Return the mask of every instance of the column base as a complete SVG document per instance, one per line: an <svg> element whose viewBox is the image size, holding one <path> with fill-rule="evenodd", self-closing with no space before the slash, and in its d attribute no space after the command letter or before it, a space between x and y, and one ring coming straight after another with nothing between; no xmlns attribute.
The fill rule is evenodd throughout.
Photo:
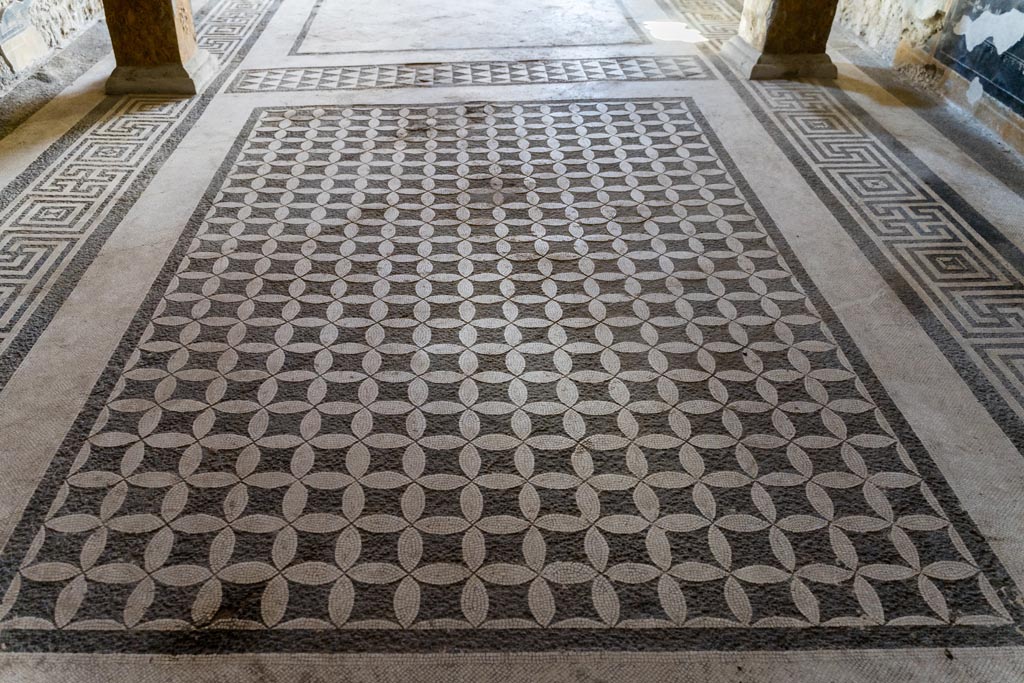
<svg viewBox="0 0 1024 683"><path fill-rule="evenodd" d="M838 75L838 69L827 54L766 54L757 50L741 37L737 36L727 42L721 49L720 56L728 63L739 71L742 76L750 80L765 80L793 78L835 79Z"/></svg>
<svg viewBox="0 0 1024 683"><path fill-rule="evenodd" d="M215 58L204 50L199 50L187 64L170 64L151 66L117 66L106 82L106 92L111 95L142 94L193 95L201 91L217 74L218 64Z"/></svg>

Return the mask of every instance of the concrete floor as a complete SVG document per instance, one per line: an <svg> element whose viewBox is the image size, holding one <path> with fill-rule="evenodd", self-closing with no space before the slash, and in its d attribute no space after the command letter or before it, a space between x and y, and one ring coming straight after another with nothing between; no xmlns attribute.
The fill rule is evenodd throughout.
<svg viewBox="0 0 1024 683"><path fill-rule="evenodd" d="M198 21L199 40L223 65L214 86L193 100L102 96L108 56L0 141L0 681L189 680L686 680L731 681L1024 680L1021 585L1024 575L1024 204L1013 158L892 82L857 46L838 35L831 50L842 72L838 83L739 81L715 55L738 17L726 0L521 0L517 3L397 1L378 11L344 0L212 0Z"/></svg>

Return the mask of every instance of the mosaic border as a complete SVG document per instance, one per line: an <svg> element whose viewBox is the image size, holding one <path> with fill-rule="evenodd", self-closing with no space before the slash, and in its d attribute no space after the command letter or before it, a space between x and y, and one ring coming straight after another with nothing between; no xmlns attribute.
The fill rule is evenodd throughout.
<svg viewBox="0 0 1024 683"><path fill-rule="evenodd" d="M977 647L1024 644L1016 624L1024 623L1024 607L1018 602L1015 585L962 506L929 454L881 384L829 304L818 291L776 224L771 219L693 99L681 97L746 201L762 219L764 227L799 282L899 438L995 590L1004 597L1015 623L1007 626L971 626L790 629L768 628L743 628L661 631L606 631L558 629L490 631L307 631L279 632L198 630L168 633L42 631L0 632L0 647L6 651L122 653L337 652L427 652L595 650L639 651L744 650L797 651L801 650L927 647ZM49 467L2 555L17 558L23 557L76 453L149 321L154 310L262 112L271 107L256 109L236 140L121 341L115 353ZM12 561L0 564L0 585L7 586L17 568ZM615 101L651 101L659 98L609 98Z"/></svg>

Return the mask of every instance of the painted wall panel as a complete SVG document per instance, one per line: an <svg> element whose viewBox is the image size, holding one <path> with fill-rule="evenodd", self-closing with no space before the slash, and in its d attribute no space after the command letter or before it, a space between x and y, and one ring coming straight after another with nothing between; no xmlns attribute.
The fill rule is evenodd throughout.
<svg viewBox="0 0 1024 683"><path fill-rule="evenodd" d="M1018 114L1024 115L1024 0L957 0L939 42L937 57L969 80L972 84L967 96L974 103L986 92L1006 104Z"/></svg>

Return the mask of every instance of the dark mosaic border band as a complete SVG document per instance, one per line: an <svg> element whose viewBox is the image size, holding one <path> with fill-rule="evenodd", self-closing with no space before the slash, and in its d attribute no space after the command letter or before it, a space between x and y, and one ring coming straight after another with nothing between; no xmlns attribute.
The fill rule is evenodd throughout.
<svg viewBox="0 0 1024 683"><path fill-rule="evenodd" d="M6 314L13 320L0 338L0 391L13 375L110 236L162 166L244 59L280 6L282 0L223 0L221 4L205 9L199 25L199 45L224 60L219 77L197 98L175 100L153 96L107 97L0 193L0 204L10 215L27 216L32 210L47 211L55 193L66 194L77 208L64 214L43 214L38 234L32 228L33 217L20 228L4 227L0 232L0 263L17 264L22 257L22 245L49 245L53 252L44 262L16 275L0 274L0 284L26 286L42 267L60 272L45 275L46 281L35 284L28 295L20 291L18 309ZM83 190L75 190L84 168L100 174L99 180L85 177ZM129 124L119 120L114 111L142 113ZM103 158L105 149L115 150L122 143L117 157ZM40 185L37 200L28 195ZM98 190L104 199L93 206ZM155 137L155 150L146 138Z"/></svg>
<svg viewBox="0 0 1024 683"><path fill-rule="evenodd" d="M480 631L302 631L284 632L203 630L163 633L81 632L61 631L7 631L0 633L0 647L8 651L190 653L265 652L379 652L608 650L625 651L745 650L787 651L844 648L969 647L1020 644L1024 641L1017 628L1024 618L1012 580L989 548L918 439L873 373L830 306L815 288L806 272L691 98L680 98L689 108L698 125L745 197L843 350L900 440L904 443L921 475L939 500L983 572L1008 603L1016 625L980 627L974 626L785 629L781 628L755 628L648 630L620 630L558 629L484 632ZM256 110L227 157L93 391L91 397L50 466L4 554L5 559L23 557L71 463L150 320L154 310L214 201L263 110ZM6 559L0 567L0 585L7 587L17 567L14 560ZM640 97L620 101L651 101Z"/></svg>
<svg viewBox="0 0 1024 683"><path fill-rule="evenodd" d="M624 57L507 61L460 62L438 64L402 64L254 69L241 70L225 92L231 93L263 93L435 87L454 87L624 81L710 80L717 78L706 61L698 55L661 57Z"/></svg>

